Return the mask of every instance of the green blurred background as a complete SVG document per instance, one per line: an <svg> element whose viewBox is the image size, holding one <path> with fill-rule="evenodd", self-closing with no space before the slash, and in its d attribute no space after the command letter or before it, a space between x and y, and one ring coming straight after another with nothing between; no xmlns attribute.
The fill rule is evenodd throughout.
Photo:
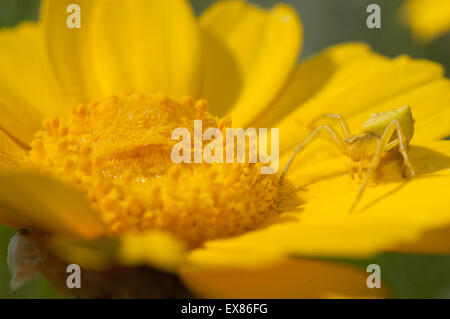
<svg viewBox="0 0 450 319"><path fill-rule="evenodd" d="M415 58L427 58L438 62L445 66L448 77L450 68L450 36L446 35L428 44L424 45L416 42L409 30L399 22L398 11L404 0L284 0L297 9L304 25L304 43L300 59L304 59L330 45L347 41L362 41L370 44L374 50L392 57L402 54L407 54ZM385 254L371 260L340 260L340 262L349 263L363 267L370 263L376 263L381 266L383 279L392 285L396 292L396 296L400 298L450 298L450 256L425 256L417 255ZM17 292L13 293L9 291L9 283L10 277L6 263L7 247L9 239L14 234L14 230L0 225L0 298L59 298L64 296L53 290L43 278L37 278L27 284ZM12 27L23 20L38 20L40 0L0 0L0 27ZM373 2L381 5L381 15L382 25L381 29L367 29L366 24L366 7ZM211 0L192 0L196 13L200 13L215 1ZM266 7L270 7L279 1L271 0L252 1Z"/></svg>

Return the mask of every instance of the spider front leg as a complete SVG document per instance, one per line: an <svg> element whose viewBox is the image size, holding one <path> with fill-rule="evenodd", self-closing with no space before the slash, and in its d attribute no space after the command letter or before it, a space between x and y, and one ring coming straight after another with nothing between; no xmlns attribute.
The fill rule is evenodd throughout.
<svg viewBox="0 0 450 319"><path fill-rule="evenodd" d="M282 184L283 180L295 157L298 154L308 145L315 140L321 131L325 131L329 133L341 152L344 152L346 144L342 138L334 129L327 125L323 125L318 127L295 149L284 168L280 177L280 185Z"/></svg>
<svg viewBox="0 0 450 319"><path fill-rule="evenodd" d="M378 142L377 148L375 154L372 159L371 163L367 171L365 178L353 203L351 207L349 212L353 211L360 200L367 186L369 181L372 176L374 171L378 166L382 156L385 151L390 149L398 143L399 151L402 155L404 160L404 165L410 170L411 176L415 176L415 172L412 165L407 153L407 147L406 142L405 135L401 126L398 120L392 120L388 125L381 138ZM389 142L395 132L397 132L398 142L395 139L393 142Z"/></svg>
<svg viewBox="0 0 450 319"><path fill-rule="evenodd" d="M345 139L351 135L350 130L346 121L342 115L330 113L326 113L313 120L309 125L309 127L315 127L315 124L319 121L323 119L338 121L343 131Z"/></svg>

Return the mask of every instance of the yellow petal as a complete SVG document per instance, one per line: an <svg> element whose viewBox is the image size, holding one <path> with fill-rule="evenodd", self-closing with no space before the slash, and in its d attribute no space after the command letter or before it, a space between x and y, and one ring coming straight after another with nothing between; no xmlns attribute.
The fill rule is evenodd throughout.
<svg viewBox="0 0 450 319"><path fill-rule="evenodd" d="M112 265L116 262L116 256L120 246L119 238L102 238L90 240L83 239L64 236L50 236L44 239L45 247L60 259L68 263L75 263L86 269L101 270L105 269Z"/></svg>
<svg viewBox="0 0 450 319"><path fill-rule="evenodd" d="M93 27L92 16L93 7L98 1L81 0L76 2L80 8L81 28L68 28L67 24L67 20L73 12L66 12L69 5L74 3L74 1L68 0L44 0L41 5L41 18L44 29L45 43L55 77L61 87L65 97L65 106L88 101L99 96L99 93L95 77L92 70L89 42L90 32Z"/></svg>
<svg viewBox="0 0 450 319"><path fill-rule="evenodd" d="M160 91L173 96L196 95L198 91L200 70L200 33L193 13L187 2L183 0L164 1L152 0L117 1L107 1L97 0L98 4L93 12L91 45L94 68L104 94L114 94L121 90L131 90L146 93L152 93Z"/></svg>
<svg viewBox="0 0 450 319"><path fill-rule="evenodd" d="M449 31L450 29L450 2L447 0L407 0L401 10L401 16L407 24L409 24L417 38L421 41L430 41L439 36Z"/></svg>
<svg viewBox="0 0 450 319"><path fill-rule="evenodd" d="M36 130L40 128L43 119L51 115L58 115L62 99L59 90L49 70L49 64L45 54L42 31L39 25L32 23L24 23L13 29L4 29L0 30L0 82L0 127L25 144L30 141Z"/></svg>
<svg viewBox="0 0 450 319"><path fill-rule="evenodd" d="M232 52L219 37L213 34L210 30L203 28L202 34L204 69L200 89L199 97L207 100L212 114L219 116L225 116L227 112L239 97L243 88L243 75Z"/></svg>
<svg viewBox="0 0 450 319"><path fill-rule="evenodd" d="M296 66L295 71L278 96L267 108L261 115L252 122L252 127L269 127L286 116L296 108L315 96L321 94L321 90L328 90L328 87L334 83L337 85L342 82L336 80L358 61L366 61L370 58L380 60L386 59L371 51L367 45L362 43L345 43L329 47L326 49Z"/></svg>
<svg viewBox="0 0 450 319"><path fill-rule="evenodd" d="M5 169L18 167L17 162L21 157L25 155L25 150L21 147L7 135L2 131L0 129L0 169Z"/></svg>
<svg viewBox="0 0 450 319"><path fill-rule="evenodd" d="M450 132L447 123L441 119L450 117L450 86L450 82L446 79L439 79L405 94L400 94L382 105L377 109L371 109L359 113L358 115L346 117L352 128L360 127L370 116L370 114L380 111L384 111L395 108L394 105L405 105L411 101L413 117L415 118L415 130L412 144L417 143L423 143L428 140L442 138L448 136ZM298 164L303 166L309 163L319 163L320 161L333 159L337 157L343 159L343 155L339 152L334 144L323 138L319 138L305 150L303 156L304 160L300 161L296 160L294 165ZM296 128L292 127L287 130L294 129L299 133L299 137L295 143L300 144L311 131L307 129L305 123L300 123ZM289 150L285 151L280 160L280 167L284 167L293 151L293 147Z"/></svg>
<svg viewBox="0 0 450 319"><path fill-rule="evenodd" d="M89 207L88 203L79 195L69 188L54 180L46 177L25 173L4 173L0 175L0 223L27 228L35 229L46 232L91 238L101 235L105 229L99 215L92 211Z"/></svg>
<svg viewBox="0 0 450 319"><path fill-rule="evenodd" d="M276 263L259 268L251 269L222 269L205 269L188 266L183 267L180 272L183 280L188 287L198 295L205 298L279 298L334 298L338 297L357 298L379 298L388 296L388 289L383 282L381 289L369 289L366 284L367 274L361 269L354 267L328 262L303 259L285 259Z"/></svg>
<svg viewBox="0 0 450 319"><path fill-rule="evenodd" d="M370 114L399 108L404 105L410 105L416 122L414 141L424 141L442 138L450 133L449 127L443 124L441 119L450 117L450 88L448 80L443 77L443 68L435 63L423 60L414 60L403 56L392 60L375 55L367 55L346 66L326 83L314 96L306 101L284 119L272 126L280 128L280 153L286 152L303 141L311 131L308 126L312 120L325 113L338 113L346 118L353 133L358 133L363 123L369 118Z"/></svg>
<svg viewBox="0 0 450 319"><path fill-rule="evenodd" d="M441 141L422 146L413 146L410 150L410 156L417 175L412 181L406 181L401 175L401 157L394 153L383 160L375 178L376 184L369 187L354 213L349 215L348 211L361 184L352 180L346 173L345 162L338 157L318 164L300 165L289 177L290 182L299 188L297 195L302 203L297 210L283 215L285 221L239 237L208 242L203 249L198 249L191 254L190 259L194 264L218 267L220 266L253 267L257 265L271 263L286 255L357 257L368 257L384 251L393 251L400 246L418 242L426 232L450 226L450 209L447 204L448 192L450 185L450 141ZM442 240L449 239L447 234Z"/></svg>
<svg viewBox="0 0 450 319"><path fill-rule="evenodd" d="M400 244L392 249L392 251L401 252L411 253L416 254L450 254L450 226L444 226L439 228L427 231L420 235L416 240L406 243Z"/></svg>
<svg viewBox="0 0 450 319"><path fill-rule="evenodd" d="M201 24L214 35L221 39L234 56L242 78L227 77L228 85L223 87L222 90L229 90L233 93L237 85L235 81L241 81L240 93L236 98L233 106L229 113L235 126L244 127L268 105L276 96L291 74L295 66L300 49L302 38L302 28L296 12L290 7L285 5L277 5L270 10L265 10L238 0L218 2L209 8L201 17ZM202 95L212 98L211 103L214 112L222 113L228 106L223 104L214 98L214 92L205 92L209 87L205 87ZM219 56L215 64L208 67L216 68L216 72L210 70L205 75L212 74L211 79L207 78L203 82L208 83L222 76L219 72L221 68ZM219 108L214 109L216 103ZM211 86L216 91L217 87ZM227 72L225 76L231 75Z"/></svg>
<svg viewBox="0 0 450 319"><path fill-rule="evenodd" d="M160 269L173 271L176 270L185 257L186 248L181 241L177 240L172 236L166 233L156 231L152 232L147 232L139 234L132 234L126 235L121 238L121 246L118 259L121 263L128 266L151 265Z"/></svg>
<svg viewBox="0 0 450 319"><path fill-rule="evenodd" d="M182 242L176 239L169 234L157 231L147 231L147 232L136 234L127 234L120 237L104 238L93 240L82 240L58 236L50 238L47 242L49 246L59 257L68 262L76 263L90 269L104 269L109 266L118 264L129 267L150 266L165 271L171 272L176 271L181 262L184 260L186 249Z"/></svg>

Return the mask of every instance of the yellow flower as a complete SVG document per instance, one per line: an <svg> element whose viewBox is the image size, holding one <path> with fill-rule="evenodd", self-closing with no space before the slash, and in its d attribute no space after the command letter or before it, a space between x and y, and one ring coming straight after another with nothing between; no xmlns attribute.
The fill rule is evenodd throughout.
<svg viewBox="0 0 450 319"><path fill-rule="evenodd" d="M409 25L417 38L421 41L428 42L446 33L450 30L450 2L446 0L435 0L431 1L427 0L407 0L400 11L402 19Z"/></svg>
<svg viewBox="0 0 450 319"><path fill-rule="evenodd" d="M296 13L287 5L278 5L268 11L241 1L218 2L196 19L186 1L87 1L80 0L82 29L66 29L65 9L71 0L43 0L40 23L26 23L0 33L0 167L0 222L21 228L9 246L14 288L39 271L56 285L65 288L67 262L84 266L82 289L75 292L87 296L185 296L185 287L197 295L211 297L377 297L389 295L389 288L367 289L365 269L325 259L369 257L385 251L448 253L450 210L446 201L450 180L450 142L438 140L449 135L450 88L441 66L426 60L413 60L406 56L391 59L373 52L365 44L349 43L333 46L297 66L302 37L302 27ZM280 168L286 163L294 148L310 133L308 123L325 112L341 113L355 132L371 114L401 107L410 104L415 118L415 132L409 154L417 176L409 182L401 176L401 156L395 152L384 157L373 181L354 214L347 213L360 185L347 175L346 160L327 140L319 140L298 157L282 185L278 175L260 175L258 164L217 164L175 165L170 158L170 132L177 127L192 128L193 119L201 119L206 127L226 128L232 124L223 116L231 118L233 127L275 127L280 129Z"/></svg>

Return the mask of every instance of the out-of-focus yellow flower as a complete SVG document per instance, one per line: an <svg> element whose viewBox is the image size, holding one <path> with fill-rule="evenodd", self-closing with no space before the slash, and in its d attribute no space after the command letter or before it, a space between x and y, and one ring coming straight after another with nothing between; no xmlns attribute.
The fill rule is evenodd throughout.
<svg viewBox="0 0 450 319"><path fill-rule="evenodd" d="M450 30L450 2L446 0L406 0L406 2L402 8L400 13L402 18L411 28L417 38L421 41L428 42L446 33Z"/></svg>
<svg viewBox="0 0 450 319"><path fill-rule="evenodd" d="M65 9L71 0L43 0L40 23L26 23L0 33L0 167L0 222L22 229L9 245L15 287L39 270L57 286L65 287L65 261L84 266L83 296L181 296L184 284L197 295L211 297L380 297L389 294L388 289L367 289L365 270L340 263L323 261L323 257L369 257L385 251L448 253L450 209L446 202L450 179L450 142L436 141L449 134L450 89L441 66L426 60L413 60L405 56L391 59L372 52L365 44L349 43L333 46L298 65L297 60L302 40L302 28L296 13L287 5L278 5L268 11L241 1L220 1L196 19L186 1L79 1L84 19L80 30L65 28ZM404 106L411 105L416 122L415 135L409 153L418 176L407 184L401 174L401 158L394 154L384 158L372 184L355 214L347 214L359 185L347 175L345 159L326 141L319 141L299 156L282 186L277 175L260 175L257 164L174 165L170 158L170 132L177 127L192 127L193 119L202 119L206 127L226 128L231 122L218 117L230 116L234 127L279 127L281 168L297 145L309 134L308 122L327 111L345 115L351 128L358 129L371 114Z"/></svg>

